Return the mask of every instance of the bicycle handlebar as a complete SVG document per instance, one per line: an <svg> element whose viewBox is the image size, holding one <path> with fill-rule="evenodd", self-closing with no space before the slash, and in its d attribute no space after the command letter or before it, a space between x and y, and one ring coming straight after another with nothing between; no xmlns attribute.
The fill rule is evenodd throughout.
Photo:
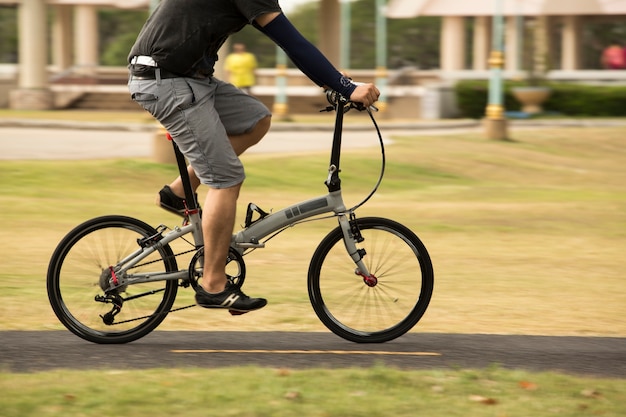
<svg viewBox="0 0 626 417"><path fill-rule="evenodd" d="M333 90L329 89L325 91L327 100L330 104L334 107L340 104L344 105L345 111L352 109L360 111L370 110L376 112L379 110L375 105L370 105L368 109L361 103L351 101L350 99L345 97L340 93Z"/></svg>

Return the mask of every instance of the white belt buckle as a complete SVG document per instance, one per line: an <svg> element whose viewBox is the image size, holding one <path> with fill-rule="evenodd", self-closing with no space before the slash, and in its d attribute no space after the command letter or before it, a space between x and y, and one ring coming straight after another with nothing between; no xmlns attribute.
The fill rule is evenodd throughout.
<svg viewBox="0 0 626 417"><path fill-rule="evenodd" d="M144 65L154 67L158 67L157 63L156 63L152 57L148 56L136 56L131 59L131 64L136 65Z"/></svg>

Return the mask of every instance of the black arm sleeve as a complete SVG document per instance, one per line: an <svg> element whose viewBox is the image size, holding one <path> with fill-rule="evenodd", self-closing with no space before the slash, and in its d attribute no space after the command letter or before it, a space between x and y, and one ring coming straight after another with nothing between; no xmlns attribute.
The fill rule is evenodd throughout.
<svg viewBox="0 0 626 417"><path fill-rule="evenodd" d="M326 86L340 93L345 97L349 98L353 91L356 89L357 85L339 72L317 48L301 35L299 31L294 27L284 14L280 14L264 27L257 26L258 29L272 39L278 46L282 48L297 67L315 83L319 86Z"/></svg>

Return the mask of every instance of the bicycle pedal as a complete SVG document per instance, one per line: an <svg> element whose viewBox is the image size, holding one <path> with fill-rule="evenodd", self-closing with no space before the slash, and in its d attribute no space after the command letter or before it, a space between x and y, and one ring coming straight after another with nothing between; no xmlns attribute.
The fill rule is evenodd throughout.
<svg viewBox="0 0 626 417"><path fill-rule="evenodd" d="M242 315L247 313L249 312L245 311L229 310L229 313L234 316Z"/></svg>

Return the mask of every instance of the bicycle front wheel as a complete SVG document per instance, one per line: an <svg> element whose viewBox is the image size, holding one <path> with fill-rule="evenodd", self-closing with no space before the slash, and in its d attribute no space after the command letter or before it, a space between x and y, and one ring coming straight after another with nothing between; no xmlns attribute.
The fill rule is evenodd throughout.
<svg viewBox="0 0 626 417"><path fill-rule="evenodd" d="M178 287L177 280L154 281L125 286L106 294L103 289L103 279L108 280L110 268L139 248L137 240L156 235L157 231L146 223L133 218L113 215L95 218L76 227L61 241L52 256L47 275L47 288L49 300L57 317L66 328L78 336L91 342L105 344L130 342L145 336L161 323L174 303ZM145 272L160 273L178 271L175 258L170 247L166 244L144 259L129 272ZM120 304L122 309L112 315L114 303Z"/></svg>
<svg viewBox="0 0 626 417"><path fill-rule="evenodd" d="M355 264L346 251L342 229L338 227L323 239L313 255L308 274L308 285L309 297L315 312L327 328L340 337L358 343L381 343L397 338L413 328L425 313L433 292L433 268L428 252L418 237L406 227L389 219L369 217L356 220L363 239L358 248L365 253L363 260L374 279L368 282L355 271Z"/></svg>

